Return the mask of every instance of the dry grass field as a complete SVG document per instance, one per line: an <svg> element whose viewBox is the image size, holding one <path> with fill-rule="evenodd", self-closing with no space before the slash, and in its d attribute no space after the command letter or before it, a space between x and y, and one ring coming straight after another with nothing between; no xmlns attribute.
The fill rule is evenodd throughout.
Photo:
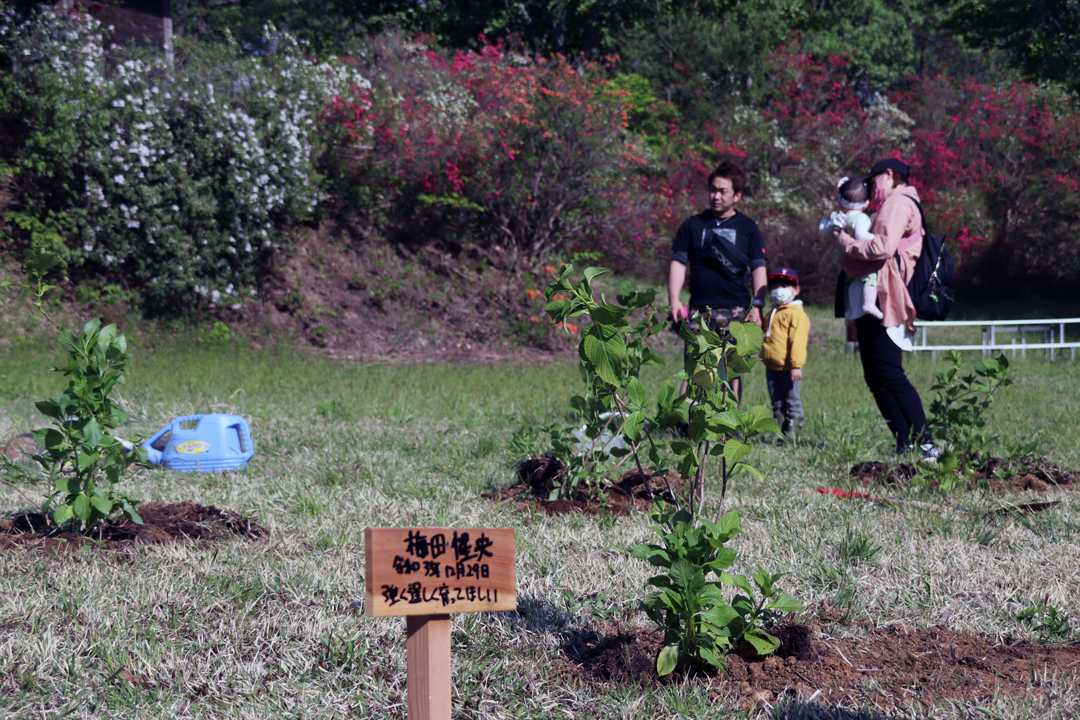
<svg viewBox="0 0 1080 720"><path fill-rule="evenodd" d="M246 473L211 474L139 471L124 481L126 491L147 501L193 501L244 514L268 529L267 537L134 546L116 550L25 547L0 552L0 716L7 718L405 718L404 620L363 617L363 529L368 526L498 526L516 529L519 610L511 613L456 616L453 621L454 718L1071 718L1080 714L1079 668L1031 667L1027 697L989 690L976 699L912 690L886 707L871 703L872 675L843 702L822 703L820 694L795 692L747 707L736 686L691 680L666 685L607 682L585 678L563 651L568 641L590 630L648 624L638 607L650 569L626 550L650 536L645 515L549 516L527 507L487 502L481 494L513 484L516 458L507 446L513 430L569 418L567 401L579 382L572 358L523 366L481 364L366 366L331 364L285 347L254 352L241 342L214 348L165 339L134 344L134 370L122 397L133 416L130 433L150 434L174 416L196 412L235 412L250 419L258 451ZM788 573L781 585L808 608L794 619L814 626L817 642L829 644L899 625L982 634L996 643L1040 635L1015 617L1025 608L1044 603L1073 620L1071 630L1041 639L1064 642L1080 638L1080 494L1054 489L1035 498L1026 493L933 492L901 487L875 491L973 511L961 514L913 504L887 505L822 497L818 487L856 488L847 470L858 460L889 459L889 440L857 368L832 342L813 347L803 387L810 423L799 447L756 444L753 454L766 479L738 478L727 500L742 516L738 570L759 566ZM1080 364L1047 362L1031 353L1013 366L1016 385L1003 391L990 421L1005 445L1038 437L1041 456L1080 469ZM45 339L0 347L0 440L42 425L32 400L59 391L58 378L47 370L58 354ZM46 487L8 473L0 489L0 507L8 516L41 501ZM908 367L922 393L945 362L916 357ZM1035 499L1061 503L1029 517L984 512ZM765 383L758 373L749 382L748 401L762 403ZM663 352L674 359L678 348L665 338ZM832 327L820 312L814 314L818 327Z"/></svg>

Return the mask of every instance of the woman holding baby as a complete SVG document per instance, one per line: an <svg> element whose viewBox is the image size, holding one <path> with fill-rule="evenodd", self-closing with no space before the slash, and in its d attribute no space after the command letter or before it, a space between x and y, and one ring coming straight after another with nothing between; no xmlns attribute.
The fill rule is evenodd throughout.
<svg viewBox="0 0 1080 720"><path fill-rule="evenodd" d="M857 328L860 355L866 382L895 439L898 452L907 452L916 444L925 459L937 459L938 452L926 427L926 418L920 397L906 376L902 366L902 350L912 350L916 312L906 288L922 250L923 227L918 192L909 182L909 167L898 159L888 158L875 163L865 180L870 196L880 207L872 222L867 239L859 239L850 234L847 227L833 232L842 254L840 265L850 278L859 279L876 273L878 317L848 303L847 315Z"/></svg>

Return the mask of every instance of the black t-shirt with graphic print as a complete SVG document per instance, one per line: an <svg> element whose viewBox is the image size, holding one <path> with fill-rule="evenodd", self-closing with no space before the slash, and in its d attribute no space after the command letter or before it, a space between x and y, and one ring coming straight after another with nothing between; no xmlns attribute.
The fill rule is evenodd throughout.
<svg viewBox="0 0 1080 720"><path fill-rule="evenodd" d="M672 260L688 266L690 275L689 289L691 306L716 308L749 307L751 301L750 270L740 280L729 280L713 268L704 245L705 237L711 233L730 243L750 259L750 268L766 267L767 257L763 237L756 223L738 211L732 216L725 218L717 218L707 209L700 214L690 217L680 226L673 243Z"/></svg>

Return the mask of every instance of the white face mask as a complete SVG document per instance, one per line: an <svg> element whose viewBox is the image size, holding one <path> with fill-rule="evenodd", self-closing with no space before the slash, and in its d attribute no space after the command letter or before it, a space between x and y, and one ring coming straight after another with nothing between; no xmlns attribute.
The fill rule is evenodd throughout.
<svg viewBox="0 0 1080 720"><path fill-rule="evenodd" d="M770 290L770 298L775 305L781 305L789 303L794 298L795 292L794 287L778 287Z"/></svg>

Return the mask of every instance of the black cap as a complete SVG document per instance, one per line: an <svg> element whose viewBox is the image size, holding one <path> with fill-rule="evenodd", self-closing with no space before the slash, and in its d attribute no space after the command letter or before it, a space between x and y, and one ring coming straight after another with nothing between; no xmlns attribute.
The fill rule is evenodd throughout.
<svg viewBox="0 0 1080 720"><path fill-rule="evenodd" d="M877 161L869 172L864 181L869 185L869 181L876 176L888 170L892 170L906 178L909 174L910 170L908 165L897 159L893 158L887 158Z"/></svg>

